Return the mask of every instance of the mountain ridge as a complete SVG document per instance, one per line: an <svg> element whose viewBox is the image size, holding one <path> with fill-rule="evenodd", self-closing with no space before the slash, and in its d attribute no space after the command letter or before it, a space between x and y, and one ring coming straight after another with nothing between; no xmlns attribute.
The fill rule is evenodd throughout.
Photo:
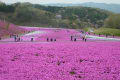
<svg viewBox="0 0 120 80"><path fill-rule="evenodd" d="M120 10L120 4L112 4L100 3L88 2L86 3L78 3L74 4L76 3L70 4L72 3L68 4L64 3L63 4L59 3L53 4L45 4L43 5L50 6L55 6L64 7L77 6L89 7L96 8L104 9L110 11L114 12L115 13L120 13L119 8Z"/></svg>

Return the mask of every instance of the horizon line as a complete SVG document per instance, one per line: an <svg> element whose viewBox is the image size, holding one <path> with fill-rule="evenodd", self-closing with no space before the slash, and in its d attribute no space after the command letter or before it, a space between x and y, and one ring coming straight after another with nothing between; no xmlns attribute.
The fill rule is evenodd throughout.
<svg viewBox="0 0 120 80"><path fill-rule="evenodd" d="M80 4L87 3L91 3L104 4L109 4L107 5L113 4L120 5L120 3L106 3L102 2L104 3L100 2L86 2L74 3L67 3L63 2L53 3L54 2L50 3L37 3L27 2L23 2L17 1L19 2L8 3L1 1L0 2L2 2L8 4L21 3L25 3L38 4Z"/></svg>

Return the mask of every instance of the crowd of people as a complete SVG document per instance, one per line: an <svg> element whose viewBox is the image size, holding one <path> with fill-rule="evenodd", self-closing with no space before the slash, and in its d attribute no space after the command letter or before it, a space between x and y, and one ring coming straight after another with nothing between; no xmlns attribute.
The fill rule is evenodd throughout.
<svg viewBox="0 0 120 80"><path fill-rule="evenodd" d="M52 41L50 42L56 41L56 38L47 38L47 42Z"/></svg>
<svg viewBox="0 0 120 80"><path fill-rule="evenodd" d="M15 42L19 42L23 41L22 36L18 35L10 35L10 38L14 38L14 40ZM90 33L87 33L83 31L79 32L81 33L80 37L82 40L86 42L87 40L87 35L90 35ZM47 37L46 41L49 42L56 42L57 41L56 38L49 38ZM74 34L74 36L72 35L70 39L72 41L76 42L78 37L77 38ZM34 40L34 38L30 38L30 41L33 42ZM2 38L0 36L0 40L2 40ZM99 36L100 38L101 34L99 34ZM104 36L108 37L108 35L106 35ZM113 39L115 37L113 34ZM95 35L95 34L94 33L94 35Z"/></svg>
<svg viewBox="0 0 120 80"><path fill-rule="evenodd" d="M10 35L10 38L14 38L15 43L16 42L20 42L23 41L22 36L18 35ZM46 41L49 42L56 42L57 41L56 38L47 38ZM78 39L73 36L71 36L71 41L75 41L76 43L77 40ZM87 38L85 34L83 37L82 35L82 40L86 42ZM30 38L30 41L33 42L34 40L34 38ZM2 39L0 36L0 41Z"/></svg>
<svg viewBox="0 0 120 80"><path fill-rule="evenodd" d="M21 37L18 35L14 35L13 38L14 36L14 41L17 42L18 42L22 41L22 37Z"/></svg>
<svg viewBox="0 0 120 80"><path fill-rule="evenodd" d="M87 37L88 36L84 35L80 37L82 38L82 40L86 42L87 41ZM71 36L71 41L75 41L76 43L77 39L77 38L73 36Z"/></svg>

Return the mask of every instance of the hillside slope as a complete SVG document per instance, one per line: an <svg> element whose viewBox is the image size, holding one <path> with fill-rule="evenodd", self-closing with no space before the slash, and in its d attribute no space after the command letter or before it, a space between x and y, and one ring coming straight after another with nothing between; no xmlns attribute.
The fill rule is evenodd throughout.
<svg viewBox="0 0 120 80"><path fill-rule="evenodd" d="M2 16L0 16L0 19L7 20L10 22L11 22L18 25L29 26L36 26L47 27L51 27L68 28L72 28L76 29L76 28L93 27L98 27L96 28L103 26L104 22L104 21L111 13L107 11L99 9L94 8L82 7L59 7L47 6L43 6L38 4L24 3L14 3L16 4L8 5L10 6L6 5L5 4L0 6L0 14L2 14ZM9 11L8 9L9 7Z"/></svg>

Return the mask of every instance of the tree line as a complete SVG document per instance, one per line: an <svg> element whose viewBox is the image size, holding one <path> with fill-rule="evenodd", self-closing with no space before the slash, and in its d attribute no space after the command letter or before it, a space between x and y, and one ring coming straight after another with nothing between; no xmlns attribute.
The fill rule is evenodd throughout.
<svg viewBox="0 0 120 80"><path fill-rule="evenodd" d="M120 15L114 15L111 12L99 9L86 7L79 7L81 6L75 7L64 7L46 6L38 4L24 3L16 3L9 5L7 5L3 3L1 4L0 5L0 13L0 18L4 15L6 19L7 20L11 22L19 25L34 26L40 26L45 27L43 26L50 27L54 27L71 28L76 28L93 27L98 28L103 26L115 28L119 28L119 17L114 17ZM3 13L7 13L7 15L5 14Z"/></svg>

